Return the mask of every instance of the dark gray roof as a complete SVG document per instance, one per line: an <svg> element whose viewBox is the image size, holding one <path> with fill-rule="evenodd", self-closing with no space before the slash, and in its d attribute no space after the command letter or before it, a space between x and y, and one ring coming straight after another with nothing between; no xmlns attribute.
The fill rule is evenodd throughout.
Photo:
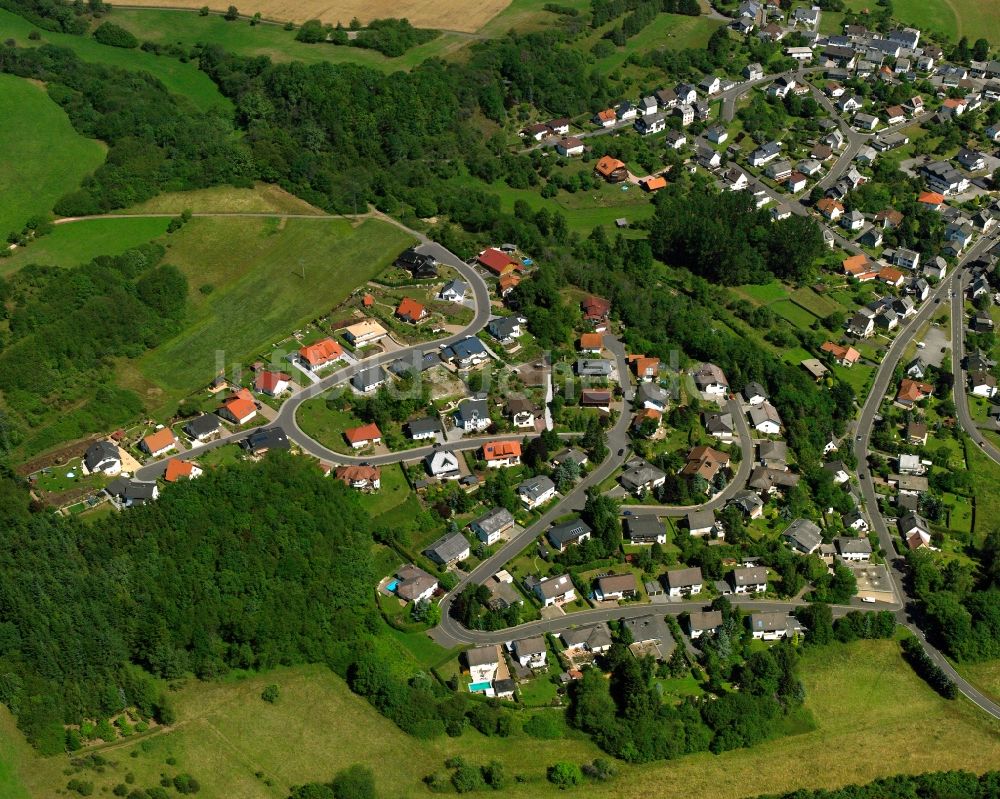
<svg viewBox="0 0 1000 799"><path fill-rule="evenodd" d="M428 417L411 421L406 423L411 435L414 435L431 432L436 432L440 430L440 421L436 418Z"/></svg>
<svg viewBox="0 0 1000 799"><path fill-rule="evenodd" d="M550 490L555 488L554 482L547 476L542 475L527 479L518 485L517 489L517 493L530 499L535 500Z"/></svg>
<svg viewBox="0 0 1000 799"><path fill-rule="evenodd" d="M438 539L430 544L424 551L444 563L454 560L462 554L470 549L468 541L461 533L456 532L447 534Z"/></svg>
<svg viewBox="0 0 1000 799"><path fill-rule="evenodd" d="M607 648L612 642L610 631L607 624L603 623L563 631L559 634L564 644L568 647L576 647L584 645L591 649Z"/></svg>
<svg viewBox="0 0 1000 799"><path fill-rule="evenodd" d="M272 449L289 449L290 445L284 430L280 427L257 429L241 442L241 446L253 453L265 451Z"/></svg>
<svg viewBox="0 0 1000 799"><path fill-rule="evenodd" d="M629 517L625 521L630 540L655 540L657 537L665 535L665 524L653 515L642 515L644 516Z"/></svg>
<svg viewBox="0 0 1000 799"><path fill-rule="evenodd" d="M639 643L656 640L673 643L672 633L664 618L657 615L649 615L624 620L624 624L632 634L634 642Z"/></svg>
<svg viewBox="0 0 1000 799"><path fill-rule="evenodd" d="M738 567L733 570L733 582L735 587L742 587L752 585L759 585L767 583L768 571L766 567L760 566L754 567Z"/></svg>
<svg viewBox="0 0 1000 799"><path fill-rule="evenodd" d="M199 437L211 434L219 430L220 424L218 417L213 414L202 414L202 415L189 420L185 426L186 431L193 437Z"/></svg>
<svg viewBox="0 0 1000 799"><path fill-rule="evenodd" d="M488 420L490 417L488 406L486 400L480 399L466 399L460 403L454 415L459 422L474 421L478 419L484 419Z"/></svg>
<svg viewBox="0 0 1000 799"><path fill-rule="evenodd" d="M704 583L700 567L685 568L677 569L667 571L666 575L667 585L672 588L682 588Z"/></svg>
<svg viewBox="0 0 1000 799"><path fill-rule="evenodd" d="M513 524L514 518L508 509L500 507L495 507L484 515L474 520L471 525L480 529L489 534Z"/></svg>
<svg viewBox="0 0 1000 799"><path fill-rule="evenodd" d="M591 528L581 519L576 519L561 524L555 525L548 531L547 536L552 545L561 549L565 544L575 542L582 536L592 533Z"/></svg>
<svg viewBox="0 0 1000 799"><path fill-rule="evenodd" d="M107 460L114 460L120 463L120 458L117 447L109 441L102 440L93 443L88 447L84 456L84 463L89 471L93 471L101 463Z"/></svg>
<svg viewBox="0 0 1000 799"><path fill-rule="evenodd" d="M363 390L375 386L385 381L388 376L385 370L380 366L376 365L359 371L351 378L351 383L356 389Z"/></svg>
<svg viewBox="0 0 1000 799"><path fill-rule="evenodd" d="M806 549L814 549L822 543L822 536L819 528L814 522L803 519L795 519L782 534L782 537L793 541L800 547Z"/></svg>
<svg viewBox="0 0 1000 799"><path fill-rule="evenodd" d="M833 540L837 550L841 554L866 554L870 555L872 552L871 542L866 538L844 537L838 537Z"/></svg>
<svg viewBox="0 0 1000 799"><path fill-rule="evenodd" d="M475 666L499 663L499 655L496 645L478 647L468 650L465 654L466 660L469 666Z"/></svg>

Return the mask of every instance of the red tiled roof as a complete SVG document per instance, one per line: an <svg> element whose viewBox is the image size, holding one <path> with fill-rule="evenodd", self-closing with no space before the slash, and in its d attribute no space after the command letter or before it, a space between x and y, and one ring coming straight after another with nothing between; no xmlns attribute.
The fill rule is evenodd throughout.
<svg viewBox="0 0 1000 799"><path fill-rule="evenodd" d="M150 453L156 452L175 443L175 438L173 432L170 428L165 427L160 430L150 434L144 437L143 442Z"/></svg>
<svg viewBox="0 0 1000 799"><path fill-rule="evenodd" d="M380 479L380 468L364 464L362 465L350 465L338 467L334 473L335 478L343 482L348 484L362 480L373 481Z"/></svg>
<svg viewBox="0 0 1000 799"><path fill-rule="evenodd" d="M504 459L521 456L521 444L516 441L500 441L485 443L482 448L484 460L488 461Z"/></svg>
<svg viewBox="0 0 1000 799"><path fill-rule="evenodd" d="M423 318L426 314L426 309L422 304L413 299L408 297L404 297L399 304L396 310L396 315L409 322L416 322Z"/></svg>
<svg viewBox="0 0 1000 799"><path fill-rule="evenodd" d="M258 374L255 379L255 387L258 392L273 393L277 388L281 382L287 382L291 379L289 375L283 372L263 371Z"/></svg>
<svg viewBox="0 0 1000 799"><path fill-rule="evenodd" d="M176 482L183 477L190 478L193 472L194 464L173 457L167 464L164 479L168 482Z"/></svg>
<svg viewBox="0 0 1000 799"><path fill-rule="evenodd" d="M223 407L238 421L245 419L253 415L256 411L256 407L254 401L241 395L236 395L230 397L223 402Z"/></svg>
<svg viewBox="0 0 1000 799"><path fill-rule="evenodd" d="M581 306L584 316L588 319L602 319L607 317L610 311L611 304L608 300L591 295L582 300Z"/></svg>
<svg viewBox="0 0 1000 799"><path fill-rule="evenodd" d="M597 163L595 167L596 171L604 177L608 177L618 170L625 168L625 164L621 160L609 156L603 156Z"/></svg>
<svg viewBox="0 0 1000 799"><path fill-rule="evenodd" d="M343 434L348 443L353 444L382 438L381 431L375 423L371 423L357 427L346 429Z"/></svg>
<svg viewBox="0 0 1000 799"><path fill-rule="evenodd" d="M509 271L515 267L515 262L506 254L495 248L488 248L479 255L477 260L483 267L497 275L502 275Z"/></svg>
<svg viewBox="0 0 1000 799"><path fill-rule="evenodd" d="M327 338L310 345L302 347L299 351L300 358L313 367L327 363L342 356L343 350L341 346L331 338Z"/></svg>

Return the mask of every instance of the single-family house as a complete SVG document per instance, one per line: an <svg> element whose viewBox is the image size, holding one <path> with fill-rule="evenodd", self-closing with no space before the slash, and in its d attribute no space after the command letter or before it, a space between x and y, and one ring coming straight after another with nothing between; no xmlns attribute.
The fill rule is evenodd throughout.
<svg viewBox="0 0 1000 799"><path fill-rule="evenodd" d="M258 428L240 442L240 446L244 448L252 457L259 457L272 450L290 450L290 443L282 427Z"/></svg>
<svg viewBox="0 0 1000 799"><path fill-rule="evenodd" d="M720 367L714 364L706 362L702 364L693 376L696 385L699 391L709 395L720 397L728 394L729 386L728 381Z"/></svg>
<svg viewBox="0 0 1000 799"><path fill-rule="evenodd" d="M380 468L366 464L352 465L339 466L333 473L336 479L353 489L368 492L380 490Z"/></svg>
<svg viewBox="0 0 1000 799"><path fill-rule="evenodd" d="M836 485L841 485L850 481L850 474L842 460L836 460L824 464L823 469L832 475L833 481Z"/></svg>
<svg viewBox="0 0 1000 799"><path fill-rule="evenodd" d="M694 510L687 513L687 520L690 534L694 536L710 536L721 530L716 521L714 511L710 510Z"/></svg>
<svg viewBox="0 0 1000 799"><path fill-rule="evenodd" d="M834 539L834 544L838 557L842 560L847 562L862 563L869 562L872 555L872 547L870 542L867 538L845 537L838 537Z"/></svg>
<svg viewBox="0 0 1000 799"><path fill-rule="evenodd" d="M521 461L521 443L516 441L495 441L486 443L481 448L480 453L488 468L505 468L519 465Z"/></svg>
<svg viewBox="0 0 1000 799"><path fill-rule="evenodd" d="M990 399L997 395L997 381L995 377L989 373L984 371L971 372L967 377L970 393L975 396Z"/></svg>
<svg viewBox="0 0 1000 799"><path fill-rule="evenodd" d="M906 407L911 407L917 403L925 399L933 394L933 386L929 384L907 378L902 380L895 400L897 404Z"/></svg>
<svg viewBox="0 0 1000 799"><path fill-rule="evenodd" d="M612 644L612 639L610 631L606 623L601 622L597 624L584 626L562 631L558 633L567 654L572 656L584 653L600 654L609 650Z"/></svg>
<svg viewBox="0 0 1000 799"><path fill-rule="evenodd" d="M604 156L597 161L595 167L595 171L597 175L603 178L610 183L619 183L627 180L629 174L626 165L618 159L610 156Z"/></svg>
<svg viewBox="0 0 1000 799"><path fill-rule="evenodd" d="M544 639L541 635L514 641L511 648L515 658L522 667L534 669L544 668L546 666L547 648Z"/></svg>
<svg viewBox="0 0 1000 799"><path fill-rule="evenodd" d="M749 415L753 428L764 435L778 435L781 431L782 425L780 417L775 407L770 402L766 401L759 405L751 406L749 410Z"/></svg>
<svg viewBox="0 0 1000 799"><path fill-rule="evenodd" d="M638 596L639 590L635 574L631 572L622 574L601 576L596 581L594 596L599 601L617 601Z"/></svg>
<svg viewBox="0 0 1000 799"><path fill-rule="evenodd" d="M764 502L754 491L747 490L743 490L736 493L728 504L732 505L740 510L745 517L751 520L762 517Z"/></svg>
<svg viewBox="0 0 1000 799"><path fill-rule="evenodd" d="M348 444L354 449L360 449L381 443L382 438L382 434L376 423L370 423L361 426L345 429L343 435Z"/></svg>
<svg viewBox="0 0 1000 799"><path fill-rule="evenodd" d="M106 476L117 476L121 471L122 464L120 452L116 445L106 440L100 440L91 444L84 453L83 464L88 474L95 474L100 473Z"/></svg>
<svg viewBox="0 0 1000 799"><path fill-rule="evenodd" d="M175 449L177 445L177 440L172 430L168 427L163 427L160 429L144 437L140 443L140 448L152 457L158 457Z"/></svg>
<svg viewBox="0 0 1000 799"><path fill-rule="evenodd" d="M763 566L752 566L750 567L736 567L731 573L730 579L735 594L759 594L767 592L768 570Z"/></svg>
<svg viewBox="0 0 1000 799"><path fill-rule="evenodd" d="M516 492L523 505L530 510L545 504L556 495L556 486L550 478L544 475L540 475L526 480L518 485Z"/></svg>
<svg viewBox="0 0 1000 799"><path fill-rule="evenodd" d="M567 573L562 575L533 581L532 590L545 607L564 604L575 600L576 594L571 578Z"/></svg>
<svg viewBox="0 0 1000 799"><path fill-rule="evenodd" d="M343 358L343 348L331 338L325 338L313 344L304 346L298 351L299 363L313 371L323 368Z"/></svg>
<svg viewBox="0 0 1000 799"><path fill-rule="evenodd" d="M752 613L750 619L750 625L753 637L758 640L773 641L785 638L791 638L802 632L804 628L795 617L785 611L775 611L771 612L760 612Z"/></svg>
<svg viewBox="0 0 1000 799"><path fill-rule="evenodd" d="M438 580L427 572L412 564L406 564L398 569L395 575L396 581L394 591L399 598L407 602L420 603L431 599L438 587Z"/></svg>
<svg viewBox="0 0 1000 799"><path fill-rule="evenodd" d="M556 144L556 150L558 154L566 157L570 157L580 155L584 152L585 146L583 141L576 137L563 137Z"/></svg>
<svg viewBox="0 0 1000 799"><path fill-rule="evenodd" d="M645 493L654 491L665 483L666 473L645 461L637 459L626 464L625 471L620 475L619 480L622 486L631 493L640 496Z"/></svg>
<svg viewBox="0 0 1000 799"><path fill-rule="evenodd" d="M665 524L654 515L640 515L626 518L624 524L626 534L632 544L650 545L657 542L662 545L666 543L666 537Z"/></svg>
<svg viewBox="0 0 1000 799"><path fill-rule="evenodd" d="M822 535L818 526L812 521L800 518L793 521L782 534L782 539L791 546L793 550L801 554L808 555L816 551L822 542Z"/></svg>
<svg viewBox="0 0 1000 799"><path fill-rule="evenodd" d="M376 343L387 335L387 332L383 326L376 321L371 319L366 319L362 321L348 326L344 330L344 336L353 347L360 347Z"/></svg>
<svg viewBox="0 0 1000 799"><path fill-rule="evenodd" d="M452 364L460 369L464 369L479 365L487 360L489 355L483 342L473 335L441 349L441 359Z"/></svg>
<svg viewBox="0 0 1000 799"><path fill-rule="evenodd" d="M436 450L424 457L425 466L431 476L443 480L458 480L461 476L459 465L458 456L453 452L445 450Z"/></svg>
<svg viewBox="0 0 1000 799"><path fill-rule="evenodd" d="M693 640L699 638L703 635L716 633L722 629L723 621L723 616L721 611L713 610L697 610L691 611L688 615L688 627L690 636Z"/></svg>
<svg viewBox="0 0 1000 799"><path fill-rule="evenodd" d="M670 570L666 571L666 582L669 596L674 598L686 596L692 596L700 594L703 587L704 581L700 567L692 567Z"/></svg>
<svg viewBox="0 0 1000 799"><path fill-rule="evenodd" d="M741 393L746 402L751 406L755 406L760 405L766 401L768 397L766 390L761 384L755 381L751 381L746 385Z"/></svg>
<svg viewBox="0 0 1000 799"><path fill-rule="evenodd" d="M362 393L369 393L377 389L388 381L389 377L385 370L380 365L375 365L360 370L351 378L350 383L356 390Z"/></svg>
<svg viewBox="0 0 1000 799"><path fill-rule="evenodd" d="M434 541L424 550L424 554L436 563L442 566L449 567L468 558L471 551L469 543L465 536L459 532L448 533Z"/></svg>
<svg viewBox="0 0 1000 799"><path fill-rule="evenodd" d="M701 477L710 484L719 471L729 467L730 461L729 455L707 446L695 446L689 453L685 466L681 470L681 474L688 477Z"/></svg>
<svg viewBox="0 0 1000 799"><path fill-rule="evenodd" d="M838 364L846 367L850 367L857 363L860 359L861 355L859 351L851 346L847 345L841 345L831 341L827 341L821 347L821 351L829 353Z"/></svg>

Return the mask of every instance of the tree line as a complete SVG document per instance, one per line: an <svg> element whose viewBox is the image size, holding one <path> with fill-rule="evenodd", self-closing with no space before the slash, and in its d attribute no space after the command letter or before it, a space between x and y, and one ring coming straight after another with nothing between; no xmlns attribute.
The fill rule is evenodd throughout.
<svg viewBox="0 0 1000 799"><path fill-rule="evenodd" d="M964 771L933 772L919 775L899 775L879 779L864 785L853 784L836 789L802 789L781 794L760 795L757 799L911 799L916 796L925 799L951 799L956 796L965 799L992 799L1000 795L1000 771L993 770L979 775Z"/></svg>

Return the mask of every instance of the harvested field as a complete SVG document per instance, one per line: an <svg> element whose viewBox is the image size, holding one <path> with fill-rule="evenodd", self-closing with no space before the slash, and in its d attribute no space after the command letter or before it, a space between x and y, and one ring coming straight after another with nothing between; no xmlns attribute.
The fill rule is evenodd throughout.
<svg viewBox="0 0 1000 799"><path fill-rule="evenodd" d="M436 2L429 0L403 0L397 3L390 0L341 0L331 3L317 2L313 0L263 0L253 6L239 9L245 13L260 13L267 19L300 23L310 19L317 19L334 24L341 21L345 26L355 17L364 24L373 19L390 17L407 19L416 27L474 33L508 6L510 0L488 0L472 3L455 0ZM156 0L129 0L128 7L182 8L197 9L205 5L203 0L173 0L168 5ZM224 12L229 4L217 2L208 6L213 11Z"/></svg>

